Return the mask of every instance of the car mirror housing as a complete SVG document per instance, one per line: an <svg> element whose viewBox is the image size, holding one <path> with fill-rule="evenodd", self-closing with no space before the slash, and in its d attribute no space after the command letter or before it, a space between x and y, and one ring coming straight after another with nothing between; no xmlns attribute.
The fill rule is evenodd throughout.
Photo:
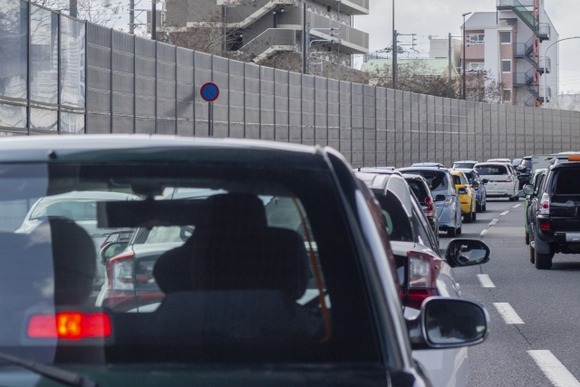
<svg viewBox="0 0 580 387"><path fill-rule="evenodd" d="M449 265L453 267L457 267L479 265L488 262L490 259L490 248L482 241L474 239L467 239L461 238L459 239L454 239L450 241L445 252L445 258Z"/></svg>
<svg viewBox="0 0 580 387"><path fill-rule="evenodd" d="M110 259L124 251L128 245L128 241L123 241L121 242L112 242L107 245L100 250L100 256L103 263L106 264Z"/></svg>
<svg viewBox="0 0 580 387"><path fill-rule="evenodd" d="M534 186L530 184L526 184L525 186L524 184L522 191L524 194L525 195L532 195L534 192Z"/></svg>
<svg viewBox="0 0 580 387"><path fill-rule="evenodd" d="M478 303L461 299L435 296L427 299L422 303L420 314L415 318L407 321L407 326L411 343L412 349L441 349L475 345L484 341L488 333L489 316L485 308Z"/></svg>

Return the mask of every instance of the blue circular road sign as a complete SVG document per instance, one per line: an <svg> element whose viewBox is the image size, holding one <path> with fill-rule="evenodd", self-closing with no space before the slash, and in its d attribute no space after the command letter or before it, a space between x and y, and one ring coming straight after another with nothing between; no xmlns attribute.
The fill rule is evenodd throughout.
<svg viewBox="0 0 580 387"><path fill-rule="evenodd" d="M201 86L200 90L200 94L203 99L208 102L212 102L216 100L219 96L219 88L216 83L210 82L206 82Z"/></svg>

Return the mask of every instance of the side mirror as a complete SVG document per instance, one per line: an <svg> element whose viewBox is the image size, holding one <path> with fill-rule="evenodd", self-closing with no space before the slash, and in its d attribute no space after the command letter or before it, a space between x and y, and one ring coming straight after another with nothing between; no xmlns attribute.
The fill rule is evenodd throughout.
<svg viewBox="0 0 580 387"><path fill-rule="evenodd" d="M489 316L485 308L480 304L467 300L445 297L431 297L423 302L420 313L414 320L407 320L407 326L409 333L412 349L451 348L475 345L484 341L488 333Z"/></svg>
<svg viewBox="0 0 580 387"><path fill-rule="evenodd" d="M108 261L110 259L124 251L128 245L128 241L124 241L120 242L112 242L103 247L100 251L100 256L103 264L106 264Z"/></svg>
<svg viewBox="0 0 580 387"><path fill-rule="evenodd" d="M534 186L530 184L525 184L523 187L522 191L524 195L533 195L534 193Z"/></svg>
<svg viewBox="0 0 580 387"><path fill-rule="evenodd" d="M483 179L482 182L482 184L486 184L490 181L487 179Z"/></svg>
<svg viewBox="0 0 580 387"><path fill-rule="evenodd" d="M445 252L445 258L449 265L453 267L457 267L479 265L488 262L490 259L490 249L483 241L474 239L468 239L458 238L450 241Z"/></svg>
<svg viewBox="0 0 580 387"><path fill-rule="evenodd" d="M478 181L474 180L473 182L472 180L471 186L474 188L478 188L480 184Z"/></svg>

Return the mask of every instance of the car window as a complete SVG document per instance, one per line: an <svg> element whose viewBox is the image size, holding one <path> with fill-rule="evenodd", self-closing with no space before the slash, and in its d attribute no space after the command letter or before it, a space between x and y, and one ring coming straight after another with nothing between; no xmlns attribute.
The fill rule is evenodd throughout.
<svg viewBox="0 0 580 387"><path fill-rule="evenodd" d="M509 174L507 167L503 165L483 165L481 166L476 166L476 168L477 172L481 175L505 175Z"/></svg>
<svg viewBox="0 0 580 387"><path fill-rule="evenodd" d="M412 170L411 172L422 176L425 178L431 191L446 191L449 186L446 173L434 170Z"/></svg>
<svg viewBox="0 0 580 387"><path fill-rule="evenodd" d="M337 209L342 199L330 188L336 185L330 173L304 169L299 173L278 168L250 168L246 165L208 163L197 169L186 163L77 163L64 161L47 165L3 165L3 173L17 178L0 191L0 207L14 209L23 220L37 198L50 197L47 187L70 195L69 187L85 192L97 186L109 193L133 195L134 200L103 198L88 202L70 200L67 206L82 219L91 216L99 227L143 230L143 243L136 243L103 262L89 233L81 226L82 220L64 217L60 205L53 207L56 212L43 211L44 217L33 227L17 233L14 220L1 217L0 245L5 257L0 275L0 291L15 297L3 297L0 303L4 324L0 336L0 345L6 348L33 348L26 352L29 359L52 363L56 342L60 356L74 363L98 364L221 362L342 362L383 362L385 355L377 348L370 302L363 293L365 287L347 217ZM56 310L93 320L96 329L57 332L53 323ZM164 196L165 190L212 190L195 201L179 195ZM98 265L106 271L105 285L93 286ZM79 348L99 356L76 357ZM406 238L409 231L398 227L392 231Z"/></svg>
<svg viewBox="0 0 580 387"><path fill-rule="evenodd" d="M420 243L430 248L434 251L438 252L439 246L435 235L424 214L421 209L416 205L418 204L414 202L412 211L413 215L411 218L413 223L414 230L416 230L419 243Z"/></svg>
<svg viewBox="0 0 580 387"><path fill-rule="evenodd" d="M387 231L391 240L400 241L415 241L414 230L411 221L405 212L401 201L395 196L391 194L386 196L382 193L377 193L375 192L386 220L387 226Z"/></svg>

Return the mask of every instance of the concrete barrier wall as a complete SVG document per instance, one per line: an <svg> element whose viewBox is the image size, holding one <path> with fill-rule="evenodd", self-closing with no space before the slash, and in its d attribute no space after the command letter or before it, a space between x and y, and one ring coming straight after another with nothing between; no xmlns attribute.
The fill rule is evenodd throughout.
<svg viewBox="0 0 580 387"><path fill-rule="evenodd" d="M262 139L295 143L329 145L341 151L353 166L405 166L413 162L438 161L448 165L458 159L484 160L493 157L516 157L536 153L549 153L568 150L580 150L580 112L489 104L435 97L291 72L223 58L137 37L60 15L48 19L45 10L18 0L2 0L1 18L8 20L0 37L0 49L14 54L0 57L0 130L5 134L66 133L149 133ZM34 49L60 66L58 72L33 57L29 66L26 55L16 55L15 44L24 53L33 46L22 19L43 26L53 22L52 28L37 28L32 34L51 33L51 39L34 36ZM207 82L215 82L220 88L219 98L210 104L200 97L200 87ZM60 41L58 55L51 45Z"/></svg>

